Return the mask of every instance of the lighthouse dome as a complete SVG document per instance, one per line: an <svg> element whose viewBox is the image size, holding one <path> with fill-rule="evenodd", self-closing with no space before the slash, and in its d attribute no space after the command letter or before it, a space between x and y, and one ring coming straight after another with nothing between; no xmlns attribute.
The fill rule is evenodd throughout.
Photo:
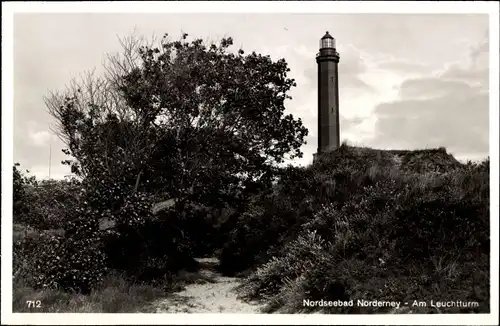
<svg viewBox="0 0 500 326"><path fill-rule="evenodd" d="M333 38L329 33L327 30L326 33L322 38L323 39L333 39Z"/></svg>

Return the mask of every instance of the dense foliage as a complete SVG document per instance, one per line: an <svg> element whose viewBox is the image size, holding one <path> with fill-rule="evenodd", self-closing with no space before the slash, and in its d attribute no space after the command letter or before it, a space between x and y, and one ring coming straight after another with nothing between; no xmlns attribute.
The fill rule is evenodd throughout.
<svg viewBox="0 0 500 326"><path fill-rule="evenodd" d="M86 187L98 192L104 206L119 207L126 194L142 189L149 192L161 191L169 197L215 206L231 201L247 187L264 177L269 178L273 170L273 163L282 162L285 154L292 158L302 156L300 149L308 132L300 120L284 114L284 100L290 97L286 94L295 83L293 79L287 78L288 67L283 59L273 62L269 57L253 53L245 56L242 49L236 55L228 51L233 39L225 38L217 45L205 46L200 39L187 43L185 34L182 41L169 42L165 37L158 46L140 46L135 49L138 55L137 63L123 70L108 88L123 100L117 104L97 103L81 104L89 96L80 89L63 99L61 106L51 107L51 113L57 118L69 148L64 151L75 159L64 162L71 166L74 173L85 178Z"/></svg>
<svg viewBox="0 0 500 326"><path fill-rule="evenodd" d="M26 284L35 288L57 288L68 291L75 291L87 293L101 282L106 272L105 258L101 252L100 243L96 237L90 237L88 233L84 233L81 237L69 237L42 231L22 238L14 242L13 253L13 261L14 279L23 278Z"/></svg>
<svg viewBox="0 0 500 326"><path fill-rule="evenodd" d="M478 301L481 306L454 311L489 311L489 184L488 161L457 166L453 160L448 172L436 173L431 159L424 161L426 156L441 155L443 150L420 152L425 157L415 172L407 166L395 166L395 161L389 159L394 153L344 146L339 151L307 168L293 168L276 188L277 194L256 201L251 210L241 216L233 237L221 256L223 266L243 269L258 266L255 262L268 261L248 278L244 287L246 295L251 298L265 298L269 300L269 311L280 309L285 312L312 312L311 308L304 307L302 299L346 300L376 297L380 300L428 300L438 297L442 300ZM238 239L249 238L257 247L248 248ZM374 312L369 308L361 309L355 306L347 312ZM370 155L378 156L377 160L365 160ZM238 266L228 263L239 259ZM332 313L346 310L331 308ZM420 166L427 166L429 171L422 171Z"/></svg>
<svg viewBox="0 0 500 326"><path fill-rule="evenodd" d="M287 93L296 83L286 75L290 71L284 59L273 61L270 57L254 53L247 55L240 49L235 55L229 49L233 42L231 38L224 38L217 44L204 45L200 38L188 43L186 34L178 41L169 41L165 36L156 46L134 41L124 45L123 56L112 57L103 78L90 75L81 84L73 83L64 93L55 93L45 100L50 112L58 121L57 131L68 147L62 151L71 158L63 161L80 181L72 183L45 181L34 187L30 198L35 201L52 200L60 204L35 206L25 210L30 217L23 221L39 229L62 227L65 231L64 244L42 254L34 260L49 264L56 260L71 261L72 275L48 267L35 286L57 286L85 291L97 283L107 268L122 269L136 278L149 279L184 268L196 268L192 256L210 253L224 240L218 233L217 210L234 207L241 208L247 194L272 181L275 170L274 165L285 157L300 157L307 130L300 120L284 113ZM175 205L156 214L152 213L152 206L160 200L172 199ZM68 276L89 281L84 284L68 284ZM18 244L30 248L30 239ZM24 192L18 192L15 199L23 198ZM70 251L70 246L75 246L76 252Z"/></svg>
<svg viewBox="0 0 500 326"><path fill-rule="evenodd" d="M22 223L41 230L57 229L62 227L63 223L73 216L73 212L79 207L80 201L81 189L80 182L74 178L68 178L61 180L38 180L33 176L29 176L18 169L19 164L15 164L13 176L13 214L15 223Z"/></svg>
<svg viewBox="0 0 500 326"><path fill-rule="evenodd" d="M19 222L23 222L27 220L30 209L29 208L30 199L28 194L29 186L36 184L36 178L27 176L26 173L19 169L20 163L15 163L13 167L13 215L17 220ZM25 171L28 173L30 171Z"/></svg>

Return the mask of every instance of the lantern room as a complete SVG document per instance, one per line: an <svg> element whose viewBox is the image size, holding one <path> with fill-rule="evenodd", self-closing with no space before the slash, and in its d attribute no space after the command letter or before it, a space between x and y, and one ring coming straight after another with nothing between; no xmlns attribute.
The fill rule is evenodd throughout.
<svg viewBox="0 0 500 326"><path fill-rule="evenodd" d="M330 35L328 31L327 31L325 35L321 38L320 43L320 49L326 49L324 48L334 49L336 48L335 41L335 39Z"/></svg>

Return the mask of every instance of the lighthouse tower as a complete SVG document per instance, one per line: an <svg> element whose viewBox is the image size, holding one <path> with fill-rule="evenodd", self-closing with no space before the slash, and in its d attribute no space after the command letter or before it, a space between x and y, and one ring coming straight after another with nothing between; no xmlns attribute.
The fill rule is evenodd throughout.
<svg viewBox="0 0 500 326"><path fill-rule="evenodd" d="M314 160L322 153L328 152L336 149L340 147L339 101L338 72L339 55L336 50L336 45L335 40L327 31L320 41L320 51L316 56L316 61L318 65L318 147L317 152L314 156Z"/></svg>

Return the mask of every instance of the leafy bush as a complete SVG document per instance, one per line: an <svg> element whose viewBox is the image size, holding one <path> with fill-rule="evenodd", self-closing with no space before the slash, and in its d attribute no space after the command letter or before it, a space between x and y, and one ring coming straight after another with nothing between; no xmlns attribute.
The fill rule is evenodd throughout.
<svg viewBox="0 0 500 326"><path fill-rule="evenodd" d="M176 227L175 219L170 216L161 215L167 219L150 221L146 222L137 228L122 225L112 232L104 239L105 243L105 251L109 259L110 267L122 270L135 277L141 280L148 281L160 277L164 274L173 273L194 263L190 249L191 242L183 236L180 228Z"/></svg>
<svg viewBox="0 0 500 326"><path fill-rule="evenodd" d="M74 213L78 208L80 204L81 192L82 189L79 181L75 179L67 180L44 180L38 181L36 185L32 186L27 190L29 201L26 223L40 230L48 230L57 228L75 215Z"/></svg>
<svg viewBox="0 0 500 326"><path fill-rule="evenodd" d="M27 215L28 215L31 201L28 191L33 185L36 185L36 178L33 176L27 176L28 170L26 170L26 173L18 169L20 165L19 163L15 163L13 167L13 215L14 223L25 223L29 219Z"/></svg>
<svg viewBox="0 0 500 326"><path fill-rule="evenodd" d="M76 291L86 294L101 281L106 272L105 260L96 237L85 236L80 238L67 238L44 231L14 242L13 259L14 277L24 279L28 285L38 289L45 288L58 288L67 291Z"/></svg>
<svg viewBox="0 0 500 326"><path fill-rule="evenodd" d="M161 278L166 274L172 273L184 268L191 269L197 268L193 256L197 239L190 234L189 223L199 227L201 223L191 220L192 216L183 214L186 210L168 210L162 211L155 215L151 213L151 202L146 193L136 193L127 197L119 212L109 217L117 222L115 227L109 231L103 239L105 251L111 268L123 270L129 274L143 281L149 281Z"/></svg>
<svg viewBox="0 0 500 326"><path fill-rule="evenodd" d="M62 180L38 180L33 176L29 176L18 169L19 165L17 162L14 166L13 177L13 211L14 223L25 224L40 230L47 230L59 228L67 218L70 218L78 207L81 195L81 184L78 180L74 178ZM26 173L30 173L27 169Z"/></svg>

